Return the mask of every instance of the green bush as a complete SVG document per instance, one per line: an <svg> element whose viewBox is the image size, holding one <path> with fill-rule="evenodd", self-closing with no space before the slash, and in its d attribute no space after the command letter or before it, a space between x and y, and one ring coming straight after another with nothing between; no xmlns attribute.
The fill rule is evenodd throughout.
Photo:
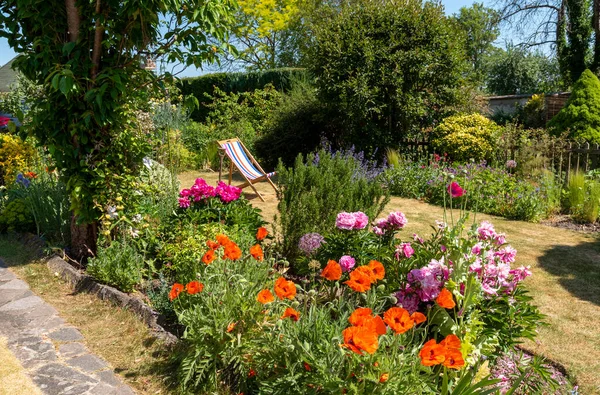
<svg viewBox="0 0 600 395"><path fill-rule="evenodd" d="M600 82L596 76L589 70L585 70L577 81L573 86L570 96L565 106L555 117L551 119L547 126L553 135L560 135L567 132L570 138L600 144Z"/></svg>
<svg viewBox="0 0 600 395"><path fill-rule="evenodd" d="M115 240L108 246L99 248L96 256L92 258L88 261L87 272L99 281L109 285L114 286L125 292L130 292L134 290L135 286L141 283L144 264L144 257L138 253L135 247L126 241Z"/></svg>
<svg viewBox="0 0 600 395"><path fill-rule="evenodd" d="M277 165L280 158L286 166L292 166L298 154L307 154L317 149L323 137L331 139L335 135L339 125L336 121L338 115L334 113L335 109L320 102L315 88L312 84L296 83L290 91L282 96L277 106L271 111L269 120L264 130L264 135L258 138L255 144L256 154L262 166L266 169L274 169Z"/></svg>
<svg viewBox="0 0 600 395"><path fill-rule="evenodd" d="M392 1L377 2L361 1L345 4L322 18L314 29L314 44L311 49L311 61L310 70L316 79L322 101L339 107L349 128L344 131L345 143L350 142L364 149L395 146L406 135L430 126L454 108L461 95L461 82L465 65L464 47L461 35L440 4L418 0L408 0L399 5Z"/></svg>
<svg viewBox="0 0 600 395"><path fill-rule="evenodd" d="M211 112L209 105L212 101L209 97L213 96L216 88L226 93L236 93L251 92L259 89L263 89L269 84L279 91L286 91L290 89L293 81L299 79L306 79L308 76L304 69L285 68L280 69L242 73L219 73L190 78L182 78L180 85L181 93L186 96L191 94L200 102L200 106L190 114L193 121L204 122Z"/></svg>
<svg viewBox="0 0 600 395"><path fill-rule="evenodd" d="M589 194L583 206L582 213L582 220L589 223L593 223L599 218L600 212L600 182L590 181L588 188Z"/></svg>
<svg viewBox="0 0 600 395"><path fill-rule="evenodd" d="M9 195L9 198L0 214L0 232L10 231L11 232L26 232L35 230L35 224L33 215L25 197L11 198Z"/></svg>
<svg viewBox="0 0 600 395"><path fill-rule="evenodd" d="M316 232L334 222L337 214L342 211L352 212L363 211L373 220L383 209L389 200L389 194L382 186L378 179L371 179L364 170L360 161L351 156L339 154L331 154L322 149L318 153L305 156L299 154L292 169L280 164L277 169L280 190L278 207L280 215L276 221L282 236L281 246L283 254L293 261L298 255L298 242L301 236L310 232ZM307 268L295 266L295 270L301 272Z"/></svg>
<svg viewBox="0 0 600 395"><path fill-rule="evenodd" d="M439 153L446 153L455 161L465 162L471 159L477 160L490 159L494 153L496 142L502 129L492 121L480 114L471 114L469 115L456 115L444 119L443 122L434 129L431 135L431 143L435 151Z"/></svg>
<svg viewBox="0 0 600 395"><path fill-rule="evenodd" d="M27 202L34 218L38 234L44 237L48 242L55 243L65 246L70 242L70 230L71 214L66 186L53 175L45 173L41 173L37 179L32 180L30 186L25 190Z"/></svg>

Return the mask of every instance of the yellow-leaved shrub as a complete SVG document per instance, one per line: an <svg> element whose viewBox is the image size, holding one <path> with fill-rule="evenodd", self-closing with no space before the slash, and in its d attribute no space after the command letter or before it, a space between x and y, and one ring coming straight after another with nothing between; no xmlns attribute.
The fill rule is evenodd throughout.
<svg viewBox="0 0 600 395"><path fill-rule="evenodd" d="M37 153L33 145L17 136L9 134L0 134L0 185L9 185L14 182L18 173L30 171L37 158Z"/></svg>
<svg viewBox="0 0 600 395"><path fill-rule="evenodd" d="M431 138L431 143L435 151L440 154L447 153L452 160L461 161L490 159L496 147L496 143L501 133L501 127L481 114L468 114L466 115L457 115L446 118L432 131Z"/></svg>

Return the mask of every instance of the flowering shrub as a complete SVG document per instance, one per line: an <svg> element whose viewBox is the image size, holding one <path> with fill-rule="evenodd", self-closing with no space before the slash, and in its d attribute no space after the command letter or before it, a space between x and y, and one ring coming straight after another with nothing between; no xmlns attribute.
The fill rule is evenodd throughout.
<svg viewBox="0 0 600 395"><path fill-rule="evenodd" d="M5 185L10 186L16 179L18 173L29 171L31 167L37 158L37 154L34 147L29 143L22 140L18 136L14 136L10 134L0 133L0 185Z"/></svg>
<svg viewBox="0 0 600 395"><path fill-rule="evenodd" d="M416 235L410 240L398 240L395 233L409 225L406 217L397 211L363 228L364 214L341 212L322 235L313 233L303 236L304 251L311 259L312 276L291 279L284 276L287 267L271 258L258 239L250 249L241 248L223 234L209 241L204 249L204 266L193 280L203 283L203 291L190 296L182 282L173 286L173 305L181 323L186 327L184 338L187 350L181 364L181 377L185 387L203 392L226 391L237 393L450 393L455 388L472 388L472 393L499 381L481 381L477 388L474 375L484 363L493 362L502 350L508 350L522 338L533 338L542 316L530 303L521 282L531 274L528 268L516 266L516 251L507 244L506 236L496 232L492 224L485 222L466 229L464 217L453 227L440 222L430 240L425 240Z"/></svg>
<svg viewBox="0 0 600 395"><path fill-rule="evenodd" d="M221 222L227 225L236 225L239 227L249 229L255 229L262 225L263 221L260 215L260 210L252 207L247 200L241 198L241 188L226 184L220 180L216 187L208 185L204 179L198 178L193 185L189 188L182 189L179 194L179 206L182 212L195 223Z"/></svg>

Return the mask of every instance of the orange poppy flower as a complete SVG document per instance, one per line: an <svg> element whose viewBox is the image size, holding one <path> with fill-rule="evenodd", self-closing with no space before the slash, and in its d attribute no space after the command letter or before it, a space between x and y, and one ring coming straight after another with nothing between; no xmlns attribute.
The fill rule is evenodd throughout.
<svg viewBox="0 0 600 395"><path fill-rule="evenodd" d="M217 242L211 240L207 240L206 244L211 250L215 250L219 248L221 245Z"/></svg>
<svg viewBox="0 0 600 395"><path fill-rule="evenodd" d="M445 355L445 359L443 363L447 368L459 370L464 367L465 363L462 354L460 350L452 349L446 349Z"/></svg>
<svg viewBox="0 0 600 395"><path fill-rule="evenodd" d="M172 301L179 296L180 293L184 290L184 286L182 284L176 283L174 283L169 293L169 297L170 301Z"/></svg>
<svg viewBox="0 0 600 395"><path fill-rule="evenodd" d="M206 264L207 265L213 262L215 258L215 253L213 249L209 249L204 255L202 258L202 262Z"/></svg>
<svg viewBox="0 0 600 395"><path fill-rule="evenodd" d="M431 339L431 340L425 343L419 354L421 360L421 364L425 366L432 366L437 365L445 361L445 348L441 345L436 343L435 339Z"/></svg>
<svg viewBox="0 0 600 395"><path fill-rule="evenodd" d="M257 300L259 302L263 304L267 304L272 302L274 301L274 297L270 290L266 289L264 289L258 293Z"/></svg>
<svg viewBox="0 0 600 395"><path fill-rule="evenodd" d="M342 274L342 270L341 266L337 262L333 260L329 260L326 266L323 270L320 276L330 281L336 281L340 279Z"/></svg>
<svg viewBox="0 0 600 395"><path fill-rule="evenodd" d="M370 317L364 321L363 326L370 328L375 331L378 335L383 335L387 333L387 328L384 322L380 316L376 316L374 317Z"/></svg>
<svg viewBox="0 0 600 395"><path fill-rule="evenodd" d="M296 294L296 288L295 284L291 281L286 280L282 276L275 282L274 289L276 294L281 300L286 298L290 299L294 299Z"/></svg>
<svg viewBox="0 0 600 395"><path fill-rule="evenodd" d="M360 307L355 309L355 310L351 315L348 320L351 325L356 326L362 326L366 319L372 318L372 310L369 308L364 308Z"/></svg>
<svg viewBox="0 0 600 395"><path fill-rule="evenodd" d="M224 255L225 257L234 261L240 259L242 255L242 251L241 250L237 244L233 242L229 242L225 247L224 251Z"/></svg>
<svg viewBox="0 0 600 395"><path fill-rule="evenodd" d="M204 287L204 285L198 281L192 281L186 285L186 290L188 294L193 295L198 293L202 291Z"/></svg>
<svg viewBox="0 0 600 395"><path fill-rule="evenodd" d="M393 307L384 312L384 322L397 334L401 334L406 332L414 326L414 322L411 318L407 310L403 308L397 307Z"/></svg>
<svg viewBox="0 0 600 395"><path fill-rule="evenodd" d="M379 381L380 383L384 383L388 381L389 377L389 374L387 373L385 373L381 375Z"/></svg>
<svg viewBox="0 0 600 395"><path fill-rule="evenodd" d="M374 260L371 260L368 265L368 266L371 270L373 274L373 279L374 277L375 281L379 280L382 280L385 276L385 269L382 263L378 261Z"/></svg>
<svg viewBox="0 0 600 395"><path fill-rule="evenodd" d="M216 235L216 237L217 242L222 246L225 246L231 242L231 241L226 235L222 234L220 234Z"/></svg>
<svg viewBox="0 0 600 395"><path fill-rule="evenodd" d="M263 227L260 227L257 229L256 238L259 242L260 241L264 239L268 234L268 233L267 229Z"/></svg>
<svg viewBox="0 0 600 395"><path fill-rule="evenodd" d="M455 335L453 334L449 334L451 335L446 336L446 338L440 342L440 346L441 345L447 349L451 349L460 350L461 348L461 342L459 338Z"/></svg>
<svg viewBox="0 0 600 395"><path fill-rule="evenodd" d="M237 323L233 322L229 324L227 328L227 333L228 333L232 332L235 328L236 324Z"/></svg>
<svg viewBox="0 0 600 395"><path fill-rule="evenodd" d="M427 319L427 317L423 314L419 312L414 312L410 317L413 321L415 325L417 325L426 321Z"/></svg>
<svg viewBox="0 0 600 395"><path fill-rule="evenodd" d="M443 288L436 299L437 304L443 308L450 309L454 308L456 305L453 299L452 293L450 291L445 288Z"/></svg>
<svg viewBox="0 0 600 395"><path fill-rule="evenodd" d="M352 289L357 292L364 292L370 289L372 282L371 277L367 274L362 271L358 271L361 268L355 270L350 273L350 280L343 282L346 284Z"/></svg>
<svg viewBox="0 0 600 395"><path fill-rule="evenodd" d="M351 326L343 331L344 343L342 346L360 355L365 351L370 354L372 354L378 349L378 337L376 332L366 327Z"/></svg>
<svg viewBox="0 0 600 395"><path fill-rule="evenodd" d="M371 283L378 281L377 280L373 271L371 268L371 267L364 265L366 266L361 266L354 270L355 272L359 272L369 277L371 281Z"/></svg>
<svg viewBox="0 0 600 395"><path fill-rule="evenodd" d="M259 261L263 261L264 257L263 251L261 246L258 243L250 248L250 253L255 259Z"/></svg>
<svg viewBox="0 0 600 395"><path fill-rule="evenodd" d="M281 317L281 319L289 318L288 317L294 321L298 321L300 316L300 313L292 308L288 307L284 312L284 313Z"/></svg>

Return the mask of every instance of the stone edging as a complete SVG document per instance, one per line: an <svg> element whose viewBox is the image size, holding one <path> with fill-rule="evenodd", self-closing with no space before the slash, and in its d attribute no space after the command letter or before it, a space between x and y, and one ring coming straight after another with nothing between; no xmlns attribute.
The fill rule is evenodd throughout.
<svg viewBox="0 0 600 395"><path fill-rule="evenodd" d="M46 264L49 269L71 284L75 291L80 292L84 292L95 295L100 299L109 301L120 307L133 311L151 329L153 335L168 344L175 344L179 339L174 335L166 330L159 324L163 319L162 315L152 309L142 301L112 287L97 282L90 276L81 272L65 261L61 258L55 255L49 259Z"/></svg>

